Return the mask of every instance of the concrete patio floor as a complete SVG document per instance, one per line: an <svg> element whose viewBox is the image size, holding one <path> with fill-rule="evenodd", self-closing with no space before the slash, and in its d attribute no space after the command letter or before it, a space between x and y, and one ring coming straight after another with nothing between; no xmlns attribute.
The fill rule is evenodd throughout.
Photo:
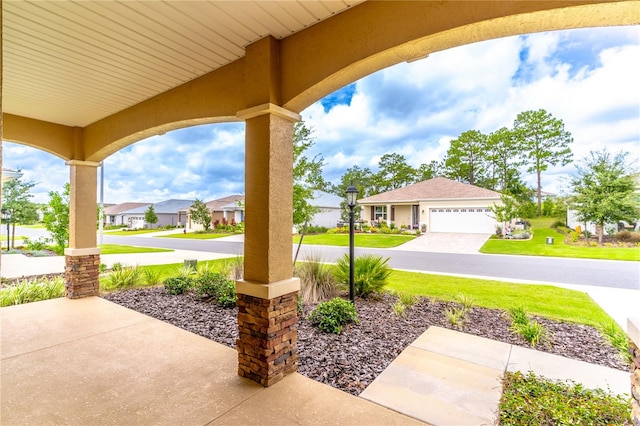
<svg viewBox="0 0 640 426"><path fill-rule="evenodd" d="M237 354L235 350L150 317L97 297L75 300L57 299L8 307L0 309L1 340L0 425L70 424L77 425L170 425L323 424L382 425L403 424L463 425L494 424L501 392L501 378L505 370L533 371L552 379L570 379L590 387L608 388L617 393L629 394L629 373L432 326L399 355L360 396L356 397L297 374L290 375L269 389L237 376Z"/></svg>
<svg viewBox="0 0 640 426"><path fill-rule="evenodd" d="M237 354L235 350L97 297L78 300L57 299L9 307L0 309L1 341L0 423L4 425L41 425L48 424L99 425L159 425L336 424L424 424L406 416L294 373L268 389L237 375Z"/></svg>

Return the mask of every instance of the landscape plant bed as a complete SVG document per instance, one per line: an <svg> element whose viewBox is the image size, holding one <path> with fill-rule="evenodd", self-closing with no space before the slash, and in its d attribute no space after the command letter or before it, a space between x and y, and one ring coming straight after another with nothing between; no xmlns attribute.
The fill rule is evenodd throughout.
<svg viewBox="0 0 640 426"><path fill-rule="evenodd" d="M360 324L346 326L340 335L323 333L314 327L306 318L316 305L304 305L304 314L300 316L298 331L299 365L298 371L305 376L358 396L399 354L431 325L452 329L525 347L530 347L521 336L512 333L507 315L501 310L473 307L468 314L466 322L461 330L450 325L444 312L447 306L445 302L423 299L407 310L407 318L394 316L391 306L396 297L386 294L378 300L355 300ZM191 293L176 296L168 295L163 287L153 287L115 292L103 295L108 300L234 348L237 335L237 308L227 309L201 300ZM594 327L570 323L558 322L538 317L532 317L546 327L551 345L538 345L536 349L596 364L628 371L628 365L622 360L617 351Z"/></svg>

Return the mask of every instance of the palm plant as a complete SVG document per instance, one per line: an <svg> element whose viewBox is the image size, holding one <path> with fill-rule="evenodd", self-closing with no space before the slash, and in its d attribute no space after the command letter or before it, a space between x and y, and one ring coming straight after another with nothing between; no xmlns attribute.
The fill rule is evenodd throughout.
<svg viewBox="0 0 640 426"><path fill-rule="evenodd" d="M387 281L392 271L387 265L389 258L384 259L380 256L370 255L364 255L354 259L354 284L356 296L362 297L366 297L374 293L380 292L387 283ZM350 267L349 256L347 255L339 259L335 271L336 280L340 283L348 285L349 281L349 273Z"/></svg>

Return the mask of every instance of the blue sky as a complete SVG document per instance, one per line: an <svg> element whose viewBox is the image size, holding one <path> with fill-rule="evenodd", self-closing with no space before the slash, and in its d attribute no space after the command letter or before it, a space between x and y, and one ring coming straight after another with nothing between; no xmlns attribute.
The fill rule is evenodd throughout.
<svg viewBox="0 0 640 426"><path fill-rule="evenodd" d="M414 166L443 158L450 141L469 129L489 133L503 126L511 127L518 112L543 108L564 122L574 138L573 150L575 161L606 146L611 152L630 151L630 160L640 160L640 58L640 26L569 30L503 38L460 47L437 53L417 62L399 64L371 75L341 89L303 111L302 116L308 126L313 127L316 142L310 155L321 154L325 160L324 176L327 180L337 182L346 169L354 165L375 169L381 156L392 151L401 154ZM244 124L226 123L187 128L150 138L123 149L105 160L105 203L117 203L129 201L157 202L170 198L209 200L244 191ZM32 191L35 202L46 202L50 190L60 190L68 178L68 169L60 158L25 146L4 142L3 167L23 170L25 180L38 182ZM567 178L575 169L575 165L552 167L543 176L544 190L562 194L568 192ZM534 176L524 175L527 182L533 186Z"/></svg>

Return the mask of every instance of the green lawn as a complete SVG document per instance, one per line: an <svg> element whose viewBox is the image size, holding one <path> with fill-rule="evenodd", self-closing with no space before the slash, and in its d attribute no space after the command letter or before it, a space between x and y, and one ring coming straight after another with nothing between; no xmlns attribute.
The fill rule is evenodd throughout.
<svg viewBox="0 0 640 426"><path fill-rule="evenodd" d="M533 231L533 238L529 240L505 240L491 239L486 242L480 250L481 253L496 254L529 255L561 257L640 261L640 248L636 247L625 248L609 247L586 247L569 245L564 242L566 236L549 227L556 219L552 218L540 218L531 220ZM554 238L554 244L546 244L546 237Z"/></svg>
<svg viewBox="0 0 640 426"><path fill-rule="evenodd" d="M122 236L130 236L143 234L154 233L163 231L165 230L159 229L140 229L140 230L118 231L110 231L105 233L111 236L111 235Z"/></svg>
<svg viewBox="0 0 640 426"><path fill-rule="evenodd" d="M368 248L386 248L395 247L413 240L416 236L408 235L386 234L365 234L355 233L354 245L357 247ZM303 245L317 245L340 246L349 246L349 234L315 234L313 235L306 235L303 239ZM292 240L296 245L299 241L300 235L295 235Z"/></svg>
<svg viewBox="0 0 640 426"><path fill-rule="evenodd" d="M172 252L175 250L169 249L143 247L123 245L105 244L98 247L101 249L101 254L124 254L141 253L164 252Z"/></svg>
<svg viewBox="0 0 640 426"><path fill-rule="evenodd" d="M411 293L447 301L453 301L460 294L472 297L476 305L487 308L506 309L521 305L530 313L554 319L597 326L607 324L613 320L585 293L546 285L518 284L499 281L437 275L400 271L394 270L387 289L402 292Z"/></svg>
<svg viewBox="0 0 640 426"><path fill-rule="evenodd" d="M194 239L200 239L198 240L207 239L214 239L231 236L235 234L227 233L185 233L187 234L179 233L174 234L164 235L157 236L157 238L171 238Z"/></svg>

